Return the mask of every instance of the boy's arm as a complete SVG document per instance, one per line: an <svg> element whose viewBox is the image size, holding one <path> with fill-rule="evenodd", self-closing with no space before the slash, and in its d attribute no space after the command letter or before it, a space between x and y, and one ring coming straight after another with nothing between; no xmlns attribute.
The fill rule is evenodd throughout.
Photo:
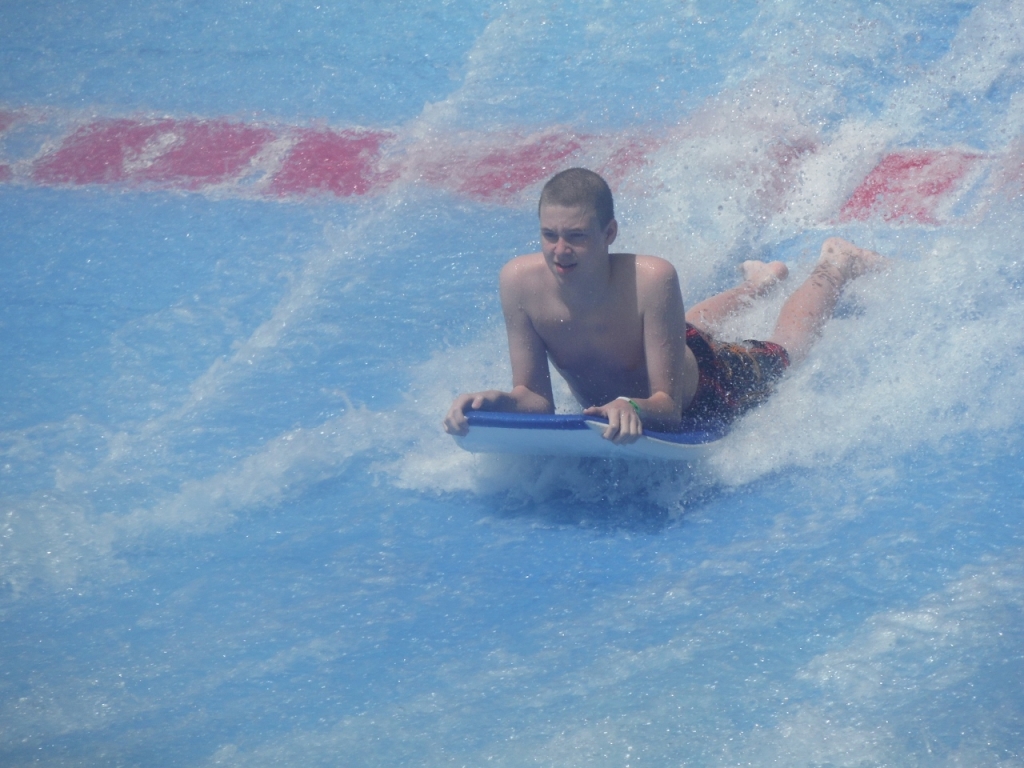
<svg viewBox="0 0 1024 768"><path fill-rule="evenodd" d="M516 411L535 413L554 413L554 403L546 345L537 332L525 305L528 297L539 289L531 284L537 279L536 270L532 270L528 261L523 258L514 260L505 265L500 275L500 292L508 339L513 385L511 395L516 401Z"/></svg>
<svg viewBox="0 0 1024 768"><path fill-rule="evenodd" d="M679 427L685 401L691 399L696 388L698 373L696 360L686 343L685 311L678 278L674 266L660 259L651 265L649 298L644 314L644 342L651 396L643 400L638 400L645 423L654 428L671 430Z"/></svg>
<svg viewBox="0 0 1024 768"><path fill-rule="evenodd" d="M469 430L465 414L467 410L477 410L534 413L554 413L554 406L546 348L522 304L529 276L521 258L505 264L500 277L500 292L508 339L514 386L510 392L491 390L460 395L453 403L444 421L444 429L451 434L464 435Z"/></svg>
<svg viewBox="0 0 1024 768"><path fill-rule="evenodd" d="M604 416L610 421L604 436L618 443L633 443L642 433L644 427L668 430L678 429L686 396L692 397L698 373L696 361L686 344L685 312L677 274L670 262L650 257L637 257L637 276L638 300L643 313L644 347L650 391L648 398L630 397L630 401L618 399L604 405L587 409L585 413ZM639 406L638 414L631 402Z"/></svg>

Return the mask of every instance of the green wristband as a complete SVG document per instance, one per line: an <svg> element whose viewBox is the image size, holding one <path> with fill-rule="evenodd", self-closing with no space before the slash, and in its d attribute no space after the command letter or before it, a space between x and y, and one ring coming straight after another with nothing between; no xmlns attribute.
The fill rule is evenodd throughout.
<svg viewBox="0 0 1024 768"><path fill-rule="evenodd" d="M642 421L641 410L639 406L633 399L624 396L620 396L616 399L625 400L632 407L636 414L638 418Z"/></svg>

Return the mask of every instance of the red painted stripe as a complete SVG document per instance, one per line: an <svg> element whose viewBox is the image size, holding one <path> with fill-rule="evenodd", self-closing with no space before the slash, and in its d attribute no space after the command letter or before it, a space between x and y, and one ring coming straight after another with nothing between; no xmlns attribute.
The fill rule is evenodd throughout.
<svg viewBox="0 0 1024 768"><path fill-rule="evenodd" d="M0 157L0 183L31 183L51 185L107 184L202 191L217 187L218 193L294 198L324 195L343 198L379 193L402 181L423 183L483 202L510 203L558 170L573 164L588 164L615 182L623 181L672 141L672 135L583 135L555 128L531 135L498 132L450 135L442 139L413 139L397 131L364 128L332 129L241 123L219 118L104 118L80 124L61 136L68 122L53 114L32 113L31 120L40 130L56 132L41 155L16 162ZM886 155L864 179L840 209L839 221L876 220L935 225L967 189L983 154L954 149L903 150ZM748 168L754 204L768 216L785 209L802 162L817 150L817 145L772 141L758 163ZM1024 143L1019 142L993 176L993 187L1015 195L1024 190ZM0 134L28 118L26 110L0 109Z"/></svg>
<svg viewBox="0 0 1024 768"><path fill-rule="evenodd" d="M983 155L953 150L907 150L893 153L883 158L858 187L840 210L840 221L865 220L876 216L890 222L912 222L921 224L936 225L940 223L939 209L951 200L961 188L967 176Z"/></svg>
<svg viewBox="0 0 1024 768"><path fill-rule="evenodd" d="M146 145L173 124L170 120L143 123L135 120L119 119L101 121L82 126L64 141L58 150L44 157L35 164L31 177L39 184L85 184L123 182L130 174L126 169L126 163L141 156Z"/></svg>
<svg viewBox="0 0 1024 768"><path fill-rule="evenodd" d="M166 149L130 175L135 178L192 190L208 185L217 184L241 174L259 151L276 136L270 129L217 121L186 121L174 123L168 131L156 139L166 144Z"/></svg>
<svg viewBox="0 0 1024 768"><path fill-rule="evenodd" d="M7 111L0 109L0 134L2 134L18 120L18 113L11 111Z"/></svg>
<svg viewBox="0 0 1024 768"><path fill-rule="evenodd" d="M484 200L507 201L532 184L540 182L560 169L563 160L580 150L582 144L573 136L546 135L536 138L521 140L515 146L486 149L471 162L464 162L458 169L442 165L438 170L449 173L455 189L468 196Z"/></svg>
<svg viewBox="0 0 1024 768"><path fill-rule="evenodd" d="M623 143L611 147L608 159L597 167L598 172L611 182L620 181L635 171L647 164L649 155L663 146L666 140L662 138L648 137L627 138Z"/></svg>
<svg viewBox="0 0 1024 768"><path fill-rule="evenodd" d="M386 161L383 149L399 136L392 131L361 129L299 129L248 125L221 120L129 119L103 119L81 125L60 141L56 148L35 159L28 176L36 184L59 185L113 184L154 186L195 191L212 185L236 182L240 194L294 197L325 194L340 197L360 196L381 191L401 178L414 179L480 200L505 202L564 167L588 145L597 149L598 168L618 179L641 165L658 142L650 139L580 136L565 132L532 135L476 134L458 136L458 144L412 143ZM283 157L275 167L273 157L259 154L276 142ZM247 173L266 172L266 181L244 184ZM251 166L260 159L260 170Z"/></svg>
<svg viewBox="0 0 1024 768"><path fill-rule="evenodd" d="M191 190L221 182L240 173L263 146L275 136L267 129L219 121L176 120L168 119L146 122L124 119L102 121L82 126L66 139L56 151L41 158L33 165L32 178L39 184L80 184L148 182Z"/></svg>
<svg viewBox="0 0 1024 768"><path fill-rule="evenodd" d="M394 179L394 174L383 173L379 167L382 145L395 136L388 131L346 130L336 132L324 129L300 131L298 139L268 187L270 193L277 196L306 195L321 192L328 192L340 197L365 194L382 187Z"/></svg>

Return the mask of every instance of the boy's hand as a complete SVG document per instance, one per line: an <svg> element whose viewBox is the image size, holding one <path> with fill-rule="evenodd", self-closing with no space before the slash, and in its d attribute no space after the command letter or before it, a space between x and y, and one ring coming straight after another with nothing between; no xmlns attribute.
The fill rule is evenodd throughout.
<svg viewBox="0 0 1024 768"><path fill-rule="evenodd" d="M508 395L495 389L482 392L459 395L453 403L443 422L444 429L448 434L463 436L468 433L468 421L465 416L466 410L495 410L500 399Z"/></svg>
<svg viewBox="0 0 1024 768"><path fill-rule="evenodd" d="M616 399L602 406L596 406L585 409L582 414L587 415L602 416L608 420L608 426L601 435L616 444L630 444L636 441L643 433L642 421L629 401L624 399Z"/></svg>

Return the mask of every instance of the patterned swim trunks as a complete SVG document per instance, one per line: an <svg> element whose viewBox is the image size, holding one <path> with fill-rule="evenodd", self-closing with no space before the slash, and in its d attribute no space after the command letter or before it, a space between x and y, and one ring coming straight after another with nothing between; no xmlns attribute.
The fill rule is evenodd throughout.
<svg viewBox="0 0 1024 768"><path fill-rule="evenodd" d="M691 325L687 324L687 344L696 357L700 372L698 386L694 399L684 415L700 423L721 424L730 422L751 408L763 402L774 392L776 384L790 364L789 356L783 347L775 343L751 340L740 343L723 343L714 341Z"/></svg>

